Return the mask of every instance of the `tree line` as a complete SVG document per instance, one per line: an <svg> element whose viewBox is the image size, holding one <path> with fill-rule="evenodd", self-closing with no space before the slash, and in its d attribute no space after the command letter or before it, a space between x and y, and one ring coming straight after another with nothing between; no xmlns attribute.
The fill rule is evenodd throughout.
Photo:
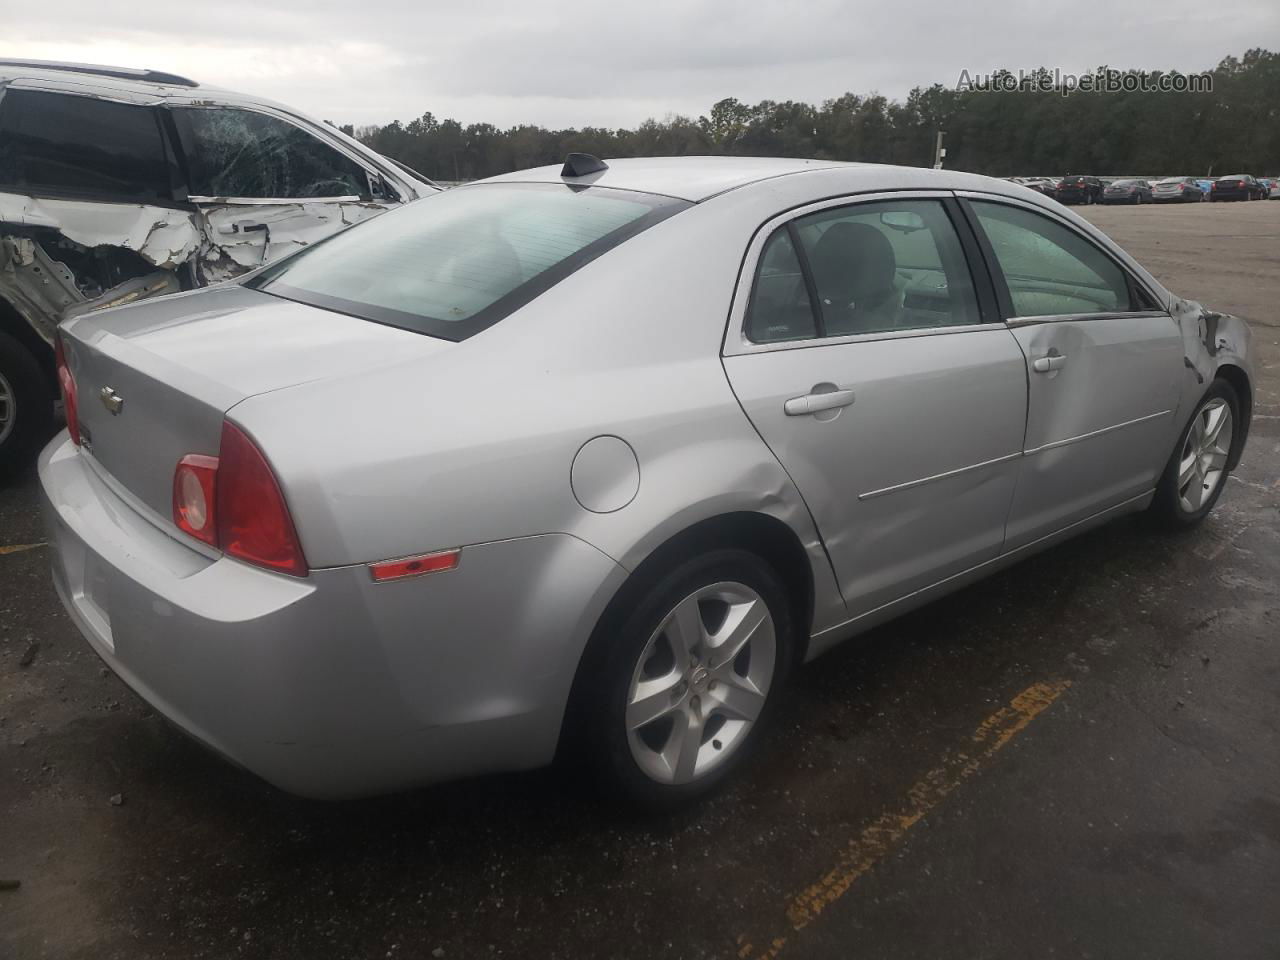
<svg viewBox="0 0 1280 960"><path fill-rule="evenodd" d="M1120 92L1076 92L1064 97L1047 68L1016 76L1010 71L999 71L980 86L915 88L902 102L881 96L848 93L820 104L767 100L751 105L726 97L697 119L677 115L647 120L633 129L586 128L551 130L527 123L502 129L487 123L464 124L427 113L409 122L344 129L378 151L438 180L466 180L559 161L572 150L610 157L673 155L782 156L931 166L937 130L945 131L946 167L1000 176L1080 173L1160 175L1280 174L1280 54L1253 48L1239 58L1230 55L1209 72L1212 89L1195 92L1152 92L1161 77L1179 79L1182 75L1111 70ZM1011 93L997 88L1019 86Z"/></svg>

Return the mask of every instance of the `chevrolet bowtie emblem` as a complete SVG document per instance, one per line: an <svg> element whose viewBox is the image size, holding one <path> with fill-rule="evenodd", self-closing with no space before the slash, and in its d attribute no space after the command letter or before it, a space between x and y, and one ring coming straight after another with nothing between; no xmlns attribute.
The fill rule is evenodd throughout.
<svg viewBox="0 0 1280 960"><path fill-rule="evenodd" d="M99 397L104 407L113 415L118 415L121 411L124 404L124 398L118 394L109 386L103 386L99 394Z"/></svg>

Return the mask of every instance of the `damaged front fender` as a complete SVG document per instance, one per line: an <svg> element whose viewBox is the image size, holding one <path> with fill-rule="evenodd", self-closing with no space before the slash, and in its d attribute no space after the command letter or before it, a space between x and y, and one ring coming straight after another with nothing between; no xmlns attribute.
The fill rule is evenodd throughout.
<svg viewBox="0 0 1280 960"><path fill-rule="evenodd" d="M1242 318L1209 310L1198 302L1175 298L1171 306L1171 312L1181 330L1184 352L1184 364L1189 372L1188 382L1184 389L1181 405L1182 411L1189 411L1199 400L1208 384L1220 377L1229 380L1239 396L1242 422L1229 466L1233 468L1240 458L1249 429L1253 405L1253 372L1250 347L1252 335L1248 323Z"/></svg>

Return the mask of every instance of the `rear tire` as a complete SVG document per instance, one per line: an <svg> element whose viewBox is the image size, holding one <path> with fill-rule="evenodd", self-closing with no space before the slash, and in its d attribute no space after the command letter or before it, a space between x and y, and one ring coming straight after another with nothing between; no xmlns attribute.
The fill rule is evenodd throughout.
<svg viewBox="0 0 1280 960"><path fill-rule="evenodd" d="M54 401L47 379L36 359L25 346L0 330L0 481L14 476L27 467L38 448L52 433Z"/></svg>
<svg viewBox="0 0 1280 960"><path fill-rule="evenodd" d="M1149 511L1152 520L1165 529L1185 529L1199 524L1213 508L1225 487L1237 437L1240 433L1240 403L1235 389L1226 380L1216 379L1197 404L1195 411L1180 434L1178 442L1158 483L1155 497Z"/></svg>
<svg viewBox="0 0 1280 960"><path fill-rule="evenodd" d="M666 811L686 805L712 792L741 766L766 729L791 667L796 647L790 606L784 586L772 568L756 554L738 549L720 549L689 559L650 585L630 608L606 617L583 661L575 687L575 707L568 716L580 729L567 731L586 749L586 758L608 791L640 809Z"/></svg>

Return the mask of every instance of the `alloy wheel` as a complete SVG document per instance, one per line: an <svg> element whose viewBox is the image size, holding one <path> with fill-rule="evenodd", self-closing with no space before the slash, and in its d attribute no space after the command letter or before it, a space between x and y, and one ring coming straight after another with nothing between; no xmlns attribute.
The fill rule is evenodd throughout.
<svg viewBox="0 0 1280 960"><path fill-rule="evenodd" d="M627 737L633 759L648 777L663 784L685 784L701 778L727 761L743 744L764 707L773 679L778 647L775 626L767 604L755 590L738 582L720 582L701 588L675 605L651 636L637 662L629 688L625 716Z"/></svg>
<svg viewBox="0 0 1280 960"><path fill-rule="evenodd" d="M1224 477L1233 434L1231 406L1222 397L1215 397L1203 405L1197 413L1188 432L1180 455L1177 482L1180 508L1187 513L1195 513L1211 499Z"/></svg>

